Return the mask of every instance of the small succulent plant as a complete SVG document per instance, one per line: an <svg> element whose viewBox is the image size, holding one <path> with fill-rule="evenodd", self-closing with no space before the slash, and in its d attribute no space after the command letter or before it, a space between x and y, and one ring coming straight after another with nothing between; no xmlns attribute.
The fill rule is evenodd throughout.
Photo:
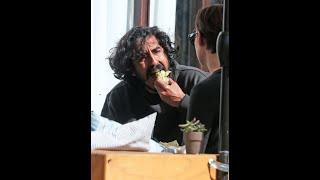
<svg viewBox="0 0 320 180"><path fill-rule="evenodd" d="M192 121L188 121L188 119L185 124L180 124L179 126L181 130L182 131L186 133L191 132L204 132L208 130L204 127L206 126L199 121L201 120L197 120L195 117Z"/></svg>

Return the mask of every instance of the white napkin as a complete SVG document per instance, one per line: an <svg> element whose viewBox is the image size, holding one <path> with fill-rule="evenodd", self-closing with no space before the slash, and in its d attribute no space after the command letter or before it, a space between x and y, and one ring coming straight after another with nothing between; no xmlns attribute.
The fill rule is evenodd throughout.
<svg viewBox="0 0 320 180"><path fill-rule="evenodd" d="M120 150L126 150L145 151L149 151L150 147L149 142L150 141L156 117L156 112L143 118L123 125L116 122L103 117L99 116L102 125L101 125L95 131L91 131L91 149L97 149Z"/></svg>

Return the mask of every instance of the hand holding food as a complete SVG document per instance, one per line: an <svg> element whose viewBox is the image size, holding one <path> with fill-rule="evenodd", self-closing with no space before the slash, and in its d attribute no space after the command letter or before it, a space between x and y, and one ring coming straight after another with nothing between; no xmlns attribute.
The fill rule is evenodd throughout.
<svg viewBox="0 0 320 180"><path fill-rule="evenodd" d="M155 73L156 78L157 78L165 82L167 83L165 84L169 84L169 80L168 76L170 75L171 71L159 70L161 71L159 71Z"/></svg>
<svg viewBox="0 0 320 180"><path fill-rule="evenodd" d="M177 83L169 77L168 77L171 72L169 71L159 70L161 71L156 72L155 75L157 79L155 80L154 85L161 99L165 102L171 106L176 107L178 107L179 106L181 101L185 95L185 94L181 89Z"/></svg>

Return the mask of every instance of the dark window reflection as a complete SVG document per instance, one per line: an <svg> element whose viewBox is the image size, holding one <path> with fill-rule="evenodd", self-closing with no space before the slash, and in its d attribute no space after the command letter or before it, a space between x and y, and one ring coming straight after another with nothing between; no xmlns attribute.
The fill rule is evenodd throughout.
<svg viewBox="0 0 320 180"><path fill-rule="evenodd" d="M180 64L189 65L200 68L197 59L195 52L194 46L189 42L188 38L188 34L192 32L194 29L194 23L196 14L198 10L199 9L205 6L207 6L213 4L218 4L216 3L222 4L224 0L193 0L189 1L183 0L177 0L176 5L176 17L175 38L175 42L176 44L179 48L179 56L178 61Z"/></svg>

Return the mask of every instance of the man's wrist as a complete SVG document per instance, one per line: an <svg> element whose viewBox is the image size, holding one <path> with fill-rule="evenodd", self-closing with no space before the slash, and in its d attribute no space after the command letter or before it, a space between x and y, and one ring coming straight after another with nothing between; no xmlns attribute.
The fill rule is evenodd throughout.
<svg viewBox="0 0 320 180"><path fill-rule="evenodd" d="M183 98L181 100L179 105L178 106L179 108L186 109L189 107L189 99L190 99L189 95L185 94Z"/></svg>

